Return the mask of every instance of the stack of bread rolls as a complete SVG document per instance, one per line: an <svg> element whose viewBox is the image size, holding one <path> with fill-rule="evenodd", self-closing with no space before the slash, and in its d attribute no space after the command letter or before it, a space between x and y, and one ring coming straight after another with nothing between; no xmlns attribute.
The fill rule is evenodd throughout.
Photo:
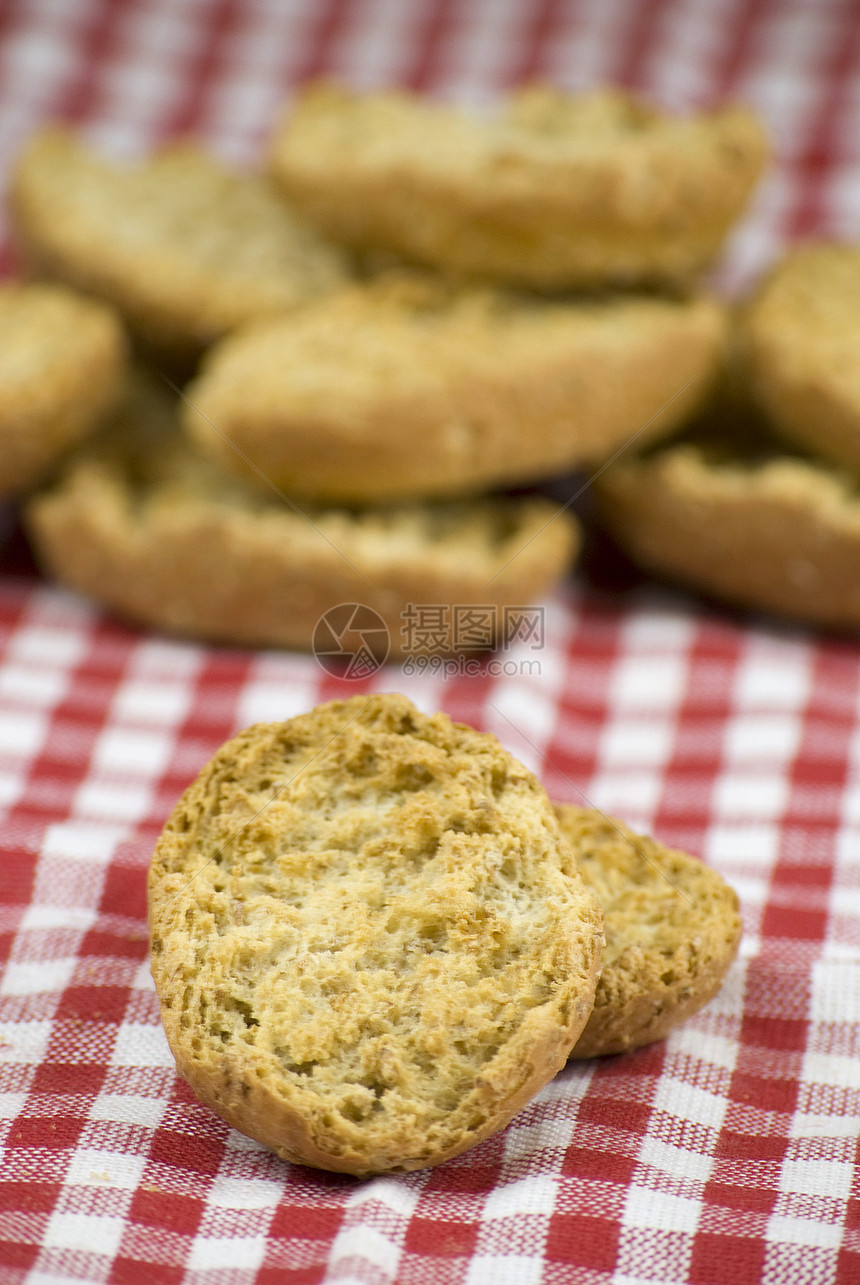
<svg viewBox="0 0 860 1285"><path fill-rule="evenodd" d="M727 313L698 283L743 208L765 161L766 144L756 118L738 107L677 119L612 89L573 97L543 87L520 91L488 119L404 93L355 94L328 85L308 89L273 132L266 175L235 175L189 142L134 162L113 163L61 128L31 139L12 174L11 209L21 244L35 271L99 301L135 349L134 369L114 374L113 412L102 407L90 426L101 430L55 468L26 510L36 554L54 576L136 621L189 636L241 644L310 647L319 616L342 602L362 603L382 617L395 655L404 650L403 617L413 604L504 609L540 598L567 572L580 542L570 509L523 491L558 473L599 468L630 444L654 443L690 419L705 402L724 362Z"/></svg>
<svg viewBox="0 0 860 1285"><path fill-rule="evenodd" d="M731 370L720 395L677 443L616 463L594 482L602 514L616 538L643 567L726 601L833 628L854 629L860 624L860 369L856 357L860 328L860 249L847 245L809 243L792 249L767 275L739 315Z"/></svg>

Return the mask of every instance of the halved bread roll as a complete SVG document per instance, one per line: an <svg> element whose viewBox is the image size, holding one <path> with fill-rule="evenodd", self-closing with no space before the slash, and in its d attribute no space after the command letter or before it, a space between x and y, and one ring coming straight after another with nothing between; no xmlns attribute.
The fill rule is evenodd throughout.
<svg viewBox="0 0 860 1285"><path fill-rule="evenodd" d="M578 870L604 911L606 944L592 1014L571 1055L577 1059L622 1052L662 1039L678 1024L701 1008L719 989L739 947L742 927L736 892L716 872L694 857L669 849L652 838L633 833L627 826L594 810L563 803L556 808L562 831L573 848Z"/></svg>
<svg viewBox="0 0 860 1285"><path fill-rule="evenodd" d="M490 736L419 711L401 695L373 695L325 705L285 723L254 726L224 745L177 804L156 847L149 878L152 967L168 1040L180 1070L199 1097L233 1125L293 1161L356 1174L406 1171L443 1162L498 1130L562 1067L591 1011L602 940L602 914L577 872L549 800L535 778Z"/></svg>
<svg viewBox="0 0 860 1285"><path fill-rule="evenodd" d="M723 357L726 316L716 301L645 298L560 303L490 289L457 287L420 274L394 273L315 302L280 318L248 326L214 348L188 390L185 424L196 441L224 468L256 481L258 469L283 489L328 501L362 504L399 499L475 493L489 487L528 484L559 471L604 461L631 438L641 443L662 437L699 406L717 374Z"/></svg>
<svg viewBox="0 0 860 1285"><path fill-rule="evenodd" d="M111 308L58 285L9 283L0 286L0 496L17 493L37 483L62 454L98 426L119 398L126 371L126 341L119 318Z"/></svg>
<svg viewBox="0 0 860 1285"><path fill-rule="evenodd" d="M373 669L390 655L487 649L505 632L506 612L537 600L565 575L579 546L579 527L569 512L541 497L504 497L353 510L296 501L270 488L266 492L223 474L179 433L175 399L151 381L141 378L129 388L124 407L109 430L71 459L48 488L28 501L25 520L40 563L51 575L133 621L185 636L233 644L338 651L337 664L364 660ZM422 609L435 611L439 622L426 638L413 627ZM339 612L330 618L334 634L314 637L323 616L342 606L362 607L361 613ZM465 629L471 607L483 612L481 629Z"/></svg>
<svg viewBox="0 0 860 1285"><path fill-rule="evenodd" d="M124 164L108 161L67 130L55 126L33 137L17 161L11 180L10 202L15 228L35 269L112 302L146 346L178 367L193 361L210 342L251 318L281 312L341 284L348 274L343 255L286 208L265 179L232 172L192 142L175 144L143 160Z"/></svg>
<svg viewBox="0 0 860 1285"><path fill-rule="evenodd" d="M270 170L292 202L333 237L355 248L392 250L427 266L544 290L624 284L689 282L709 264L744 205L763 167L768 148L761 124L751 112L734 106L688 118L674 117L613 88L572 97L543 85L518 92L494 115L471 114L417 95L400 92L358 94L332 85L312 86L286 114L271 143Z"/></svg>
<svg viewBox="0 0 860 1285"><path fill-rule="evenodd" d="M860 341L860 246L810 243L791 250L764 280L746 310L743 334L751 390L775 433L801 449L850 470L852 474L860 474L860 364L856 358Z"/></svg>

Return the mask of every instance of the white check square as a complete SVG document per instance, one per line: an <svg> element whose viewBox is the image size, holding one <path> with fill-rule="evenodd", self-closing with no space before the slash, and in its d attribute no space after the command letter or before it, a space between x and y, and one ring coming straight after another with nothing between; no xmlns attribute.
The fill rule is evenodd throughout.
<svg viewBox="0 0 860 1285"><path fill-rule="evenodd" d="M113 701L112 714L117 721L128 723L147 723L174 726L186 716L193 694L193 688L190 684L135 678L124 682Z"/></svg>
<svg viewBox="0 0 860 1285"><path fill-rule="evenodd" d="M0 993L7 995L32 995L61 992L68 986L78 962L75 957L62 958L39 961L20 962L12 961L8 964L0 983Z"/></svg>
<svg viewBox="0 0 860 1285"><path fill-rule="evenodd" d="M266 1239L263 1235L247 1237L208 1237L198 1234L194 1242L189 1261L189 1266L192 1270L241 1269L250 1273L261 1265L265 1253Z"/></svg>
<svg viewBox="0 0 860 1285"><path fill-rule="evenodd" d="M112 1066L131 1066L135 1067L150 1066L172 1068L175 1064L161 1026L148 1026L128 1023L119 1027L111 1059Z"/></svg>
<svg viewBox="0 0 860 1285"><path fill-rule="evenodd" d="M807 1196L821 1196L836 1200L847 1200L851 1193L852 1175L852 1164L848 1161L843 1162L822 1158L798 1158L785 1160L782 1165L779 1183L781 1191L801 1193Z"/></svg>
<svg viewBox="0 0 860 1285"><path fill-rule="evenodd" d="M465 1279L466 1285L539 1285L543 1272L543 1263L540 1257L514 1254L495 1255L477 1254L470 1262L468 1272Z"/></svg>
<svg viewBox="0 0 860 1285"><path fill-rule="evenodd" d="M31 757L43 746L48 725L47 715L41 711L17 711L6 709L0 721L0 754L10 756L18 759Z"/></svg>
<svg viewBox="0 0 860 1285"><path fill-rule="evenodd" d="M696 1228L701 1207L700 1202L696 1199L634 1185L629 1190L623 1214L624 1226L648 1228L664 1231L692 1233Z"/></svg>
<svg viewBox="0 0 860 1285"><path fill-rule="evenodd" d="M143 820L152 806L152 794L150 785L100 780L90 780L83 783L75 797L73 808L80 815L112 821L124 821L130 824Z"/></svg>
<svg viewBox="0 0 860 1285"><path fill-rule="evenodd" d="M105 1151L94 1148L79 1148L72 1156L65 1180L67 1185L98 1187L109 1186L113 1189L136 1190L140 1184L147 1161L147 1156L111 1151Z"/></svg>
<svg viewBox="0 0 860 1285"><path fill-rule="evenodd" d="M125 1226L125 1220L118 1216L54 1212L50 1219L44 1235L44 1246L49 1249L62 1249L70 1251L89 1252L95 1251L109 1258L117 1254Z"/></svg>
<svg viewBox="0 0 860 1285"><path fill-rule="evenodd" d="M9 658L28 665L49 668L68 668L78 663L86 652L88 638L84 634L65 628L51 628L35 624L18 629L10 643L8 654Z"/></svg>
<svg viewBox="0 0 860 1285"><path fill-rule="evenodd" d="M169 732L139 728L108 727L100 735L94 748L92 762L96 771L112 775L128 775L143 777L158 775L165 769L171 753L174 738Z"/></svg>
<svg viewBox="0 0 860 1285"><path fill-rule="evenodd" d="M487 1198L482 1216L486 1219L499 1219L524 1214L551 1214L555 1206L556 1194L556 1184L553 1178L548 1175L536 1175L495 1188Z"/></svg>

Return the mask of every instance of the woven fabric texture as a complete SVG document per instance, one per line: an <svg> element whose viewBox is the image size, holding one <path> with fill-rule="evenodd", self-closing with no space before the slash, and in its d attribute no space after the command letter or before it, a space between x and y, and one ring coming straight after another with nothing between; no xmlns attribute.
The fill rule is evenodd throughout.
<svg viewBox="0 0 860 1285"><path fill-rule="evenodd" d="M94 1282L218 1285L845 1285L860 1280L860 789L860 654L857 644L726 612L631 578L609 583L578 578L545 605L542 635L529 633L475 673L405 673L394 665L357 682L328 676L311 656L204 648L136 631L37 579L11 534L0 573L0 1285ZM498 735L560 799L589 803L704 857L739 890L746 928L740 956L718 998L664 1042L634 1054L567 1068L497 1137L435 1170L365 1182L290 1166L221 1123L178 1080L161 1029L147 959L144 876L155 838L176 797L220 743L241 725L298 714L323 698L390 688ZM479 105L513 84L543 76L574 90L610 81L634 87L679 110L740 96L762 112L774 140L775 165L729 247L719 276L727 291L743 288L794 238L860 232L860 19L850 2L498 0L248 0L11 0L0 8L0 165L3 173L32 129L62 117L114 152L135 153L177 133L200 133L229 161L254 162L279 107L302 81L326 72L363 87L398 83ZM9 272L15 257L6 238L1 265Z"/></svg>

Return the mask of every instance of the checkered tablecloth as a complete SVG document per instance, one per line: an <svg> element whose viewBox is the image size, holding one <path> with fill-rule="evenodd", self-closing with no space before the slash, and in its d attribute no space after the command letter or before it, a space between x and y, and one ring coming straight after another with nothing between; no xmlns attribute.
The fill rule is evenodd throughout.
<svg viewBox="0 0 860 1285"><path fill-rule="evenodd" d="M202 648L135 631L36 579L13 533L0 571L0 953L0 1285L47 1285L68 1281L210 1285L539 1285L665 1285L827 1285L860 1281L860 789L860 646L708 607L630 578L578 577L547 605L543 649L511 651L501 673L466 677L406 676L394 666L353 685L327 676L309 656ZM704 857L738 888L746 926L741 955L719 997L665 1042L634 1054L566 1069L499 1136L433 1171L363 1182L288 1165L214 1118L176 1077L161 1029L147 961L144 882L152 844L175 798L224 738L244 724L292 715L336 694L392 689L497 734L560 799L585 800ZM740 95L762 111L775 141L776 165L730 247L720 276L725 289L742 289L790 239L813 232L860 237L860 12L853 2L530 0L247 0L8 0L0 5L0 164L2 171L32 128L57 115L78 123L105 148L131 153L180 131L201 132L226 159L254 161L278 106L303 79L327 71L360 86L403 83L472 103L536 75L576 89L611 80L642 88L675 109Z"/></svg>

